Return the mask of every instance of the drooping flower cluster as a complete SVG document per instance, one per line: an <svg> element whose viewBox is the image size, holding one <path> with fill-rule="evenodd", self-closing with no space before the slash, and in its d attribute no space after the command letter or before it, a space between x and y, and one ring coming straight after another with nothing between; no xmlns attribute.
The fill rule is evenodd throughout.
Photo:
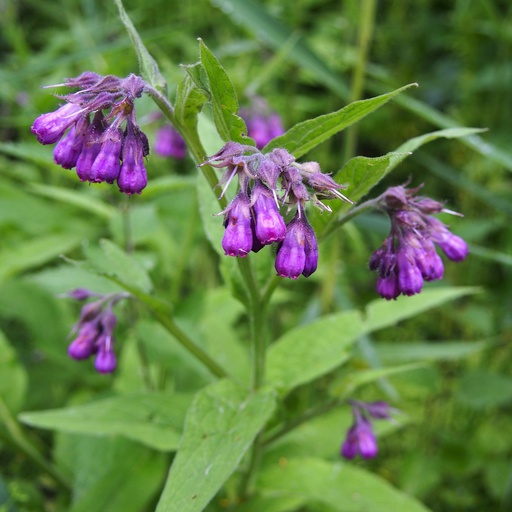
<svg viewBox="0 0 512 512"><path fill-rule="evenodd" d="M275 266L278 276L296 279L302 274L307 278L317 269L318 249L316 237L313 229L306 218L305 203L309 201L329 212L330 208L321 202L320 198L338 198L349 201L338 190L344 187L337 183L329 176L321 172L317 162L298 163L290 153L280 147L265 155L255 148L230 141L218 152L204 162L214 167L227 168L219 183L224 186L221 196L224 194L232 179L237 175L239 183L238 193L223 212L225 229L222 244L225 254L230 256L245 257L250 251L257 252L265 245L278 244ZM281 206L286 206L288 211L295 210L293 218L286 224L280 210Z"/></svg>
<svg viewBox="0 0 512 512"><path fill-rule="evenodd" d="M143 158L149 154L149 146L147 138L136 122L134 101L142 95L145 85L141 78L132 74L123 79L111 75L101 76L92 72L85 72L75 78L67 79L63 85L79 91L58 97L66 102L56 111L38 116L31 129L41 144L57 144L54 150L54 162L66 169L75 168L80 180L96 183L103 182L112 183L116 180L120 191L129 195L142 192L147 183L147 175Z"/></svg>
<svg viewBox="0 0 512 512"><path fill-rule="evenodd" d="M116 356L114 350L114 340L113 333L117 320L116 316L113 311L113 305L120 300L129 296L125 293L120 293L105 295L92 292L86 289L81 288L71 291L67 296L83 302L91 297L98 300L83 305L79 319L70 333L77 335L68 347L68 355L77 360L87 359L95 355L95 369L101 373L112 373L116 367Z"/></svg>
<svg viewBox="0 0 512 512"><path fill-rule="evenodd" d="M186 145L184 140L176 129L169 125L164 125L157 130L154 146L154 152L163 157L178 159L184 159L186 155Z"/></svg>
<svg viewBox="0 0 512 512"><path fill-rule="evenodd" d="M388 189L379 199L378 204L389 216L391 223L390 233L381 246L372 254L369 264L369 268L378 272L377 292L387 300L395 299L401 294L409 296L420 293L424 281L431 281L441 279L444 271L443 263L436 251L435 244L439 246L448 258L456 262L464 260L468 253L468 247L464 240L450 232L446 225L431 215L440 212L455 213L445 209L443 204L428 198L414 195L422 188L408 189L404 186L396 186Z"/></svg>
<svg viewBox="0 0 512 512"><path fill-rule="evenodd" d="M374 458L378 452L378 447L372 424L371 419L391 419L391 408L387 402L379 401L367 403L353 400L349 402L352 407L352 412L354 420L352 425L346 433L346 437L341 448L341 455L345 458L351 460L359 454L363 459Z"/></svg>
<svg viewBox="0 0 512 512"><path fill-rule="evenodd" d="M258 149L262 149L266 145L274 138L281 135L285 132L280 116L275 112L271 111L266 101L260 97L253 97L251 106L240 110L240 115L246 123L248 136L254 140Z"/></svg>

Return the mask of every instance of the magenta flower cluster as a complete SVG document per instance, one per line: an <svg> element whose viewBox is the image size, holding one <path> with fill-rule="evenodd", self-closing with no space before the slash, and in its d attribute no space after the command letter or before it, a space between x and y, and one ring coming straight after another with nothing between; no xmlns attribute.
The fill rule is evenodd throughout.
<svg viewBox="0 0 512 512"><path fill-rule="evenodd" d="M341 448L341 455L345 458L350 460L354 458L358 455L366 459L375 457L378 452L378 447L371 419L390 419L391 408L387 402L379 401L367 403L359 401L353 400L349 402L352 406L353 424L346 433L346 437Z"/></svg>
<svg viewBox="0 0 512 512"><path fill-rule="evenodd" d="M112 183L116 180L120 191L130 195L141 192L147 184L147 175L143 158L149 154L149 146L147 138L136 122L134 101L144 93L145 82L139 77L132 74L123 79L111 75L101 76L92 72L85 72L75 78L67 79L63 85L79 91L58 97L66 102L60 108L53 112L41 115L35 120L31 129L41 144L57 144L54 150L54 162L66 169L75 169L80 180L96 183L103 182Z"/></svg>
<svg viewBox="0 0 512 512"><path fill-rule="evenodd" d="M378 200L379 205L389 216L391 223L390 233L381 246L372 255L369 264L370 269L378 272L377 292L387 300L395 299L401 294L409 296L419 293L425 281L439 280L443 277L444 268L442 260L436 251L435 244L439 246L448 258L457 262L464 260L468 253L467 243L461 238L450 232L447 226L430 214L453 211L445 210L443 204L428 198L414 195L422 188L408 189L404 186L396 186L388 189Z"/></svg>
<svg viewBox="0 0 512 512"><path fill-rule="evenodd" d="M219 168L227 168L219 183L224 186L223 195L233 178L237 175L239 184L238 193L223 212L225 229L222 246L226 255L244 258L250 251L257 252L265 245L278 244L275 265L276 272L280 276L296 279L301 275L308 277L316 270L318 261L318 249L317 240L313 229L306 218L305 203L309 201L326 210L330 210L319 198L336 198L347 199L338 191L343 187L327 175L322 173L317 162L298 163L292 155L284 149L275 149L267 154L262 154L257 148L229 141L219 152L207 159L204 163ZM291 220L286 224L281 212L282 207L295 211Z"/></svg>
<svg viewBox="0 0 512 512"><path fill-rule="evenodd" d="M94 366L99 373L112 373L116 367L116 356L114 350L114 338L113 333L117 320L116 316L113 311L113 305L120 300L130 295L124 293L105 295L92 292L86 289L80 288L70 292L67 296L83 302L91 297L98 300L84 304L81 310L80 318L73 328L71 333L76 335L68 348L68 355L74 359L79 360L87 359L94 355L95 359Z"/></svg>

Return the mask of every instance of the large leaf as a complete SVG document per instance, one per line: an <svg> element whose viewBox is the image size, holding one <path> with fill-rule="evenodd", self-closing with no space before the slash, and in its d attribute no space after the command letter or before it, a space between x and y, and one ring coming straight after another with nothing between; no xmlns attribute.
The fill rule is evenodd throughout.
<svg viewBox="0 0 512 512"><path fill-rule="evenodd" d="M386 301L381 299L377 299L368 304L366 310L366 327L369 332L395 325L398 322L416 315L433 307L438 306L448 301L470 294L478 292L479 288L469 287L444 287L424 291L411 297L400 296L396 301Z"/></svg>
<svg viewBox="0 0 512 512"><path fill-rule="evenodd" d="M347 360L350 356L352 346L355 342L364 332L364 325L360 313L356 311L347 312L325 316L315 321L288 331L272 345L268 351L266 373L268 382L282 391L285 392L298 385L309 381L332 370Z"/></svg>
<svg viewBox="0 0 512 512"><path fill-rule="evenodd" d="M120 18L128 33L137 55L141 72L144 79L148 81L150 85L161 92L166 92L167 86L166 80L160 72L158 65L146 48L141 38L124 8L121 0L114 0L118 8Z"/></svg>
<svg viewBox="0 0 512 512"><path fill-rule="evenodd" d="M297 158L303 155L327 139L376 110L398 94L411 87L418 84L410 84L386 94L372 98L351 103L338 111L299 123L290 129L284 134L272 140L262 151L266 152L270 151L276 148L285 148Z"/></svg>
<svg viewBox="0 0 512 512"><path fill-rule="evenodd" d="M493 373L483 370L471 370L462 375L458 383L458 389L456 395L458 401L474 409L478 409L509 404L512 402L512 378L502 374Z"/></svg>
<svg viewBox="0 0 512 512"><path fill-rule="evenodd" d="M395 489L386 481L349 463L332 463L319 459L309 458L287 459L284 463L273 465L262 472L258 480L257 486L261 494L267 494L279 497L284 496L302 497L309 503L320 503L326 505L335 511L344 512L395 512L399 511L416 512L425 512L429 510L419 502Z"/></svg>
<svg viewBox="0 0 512 512"><path fill-rule="evenodd" d="M157 508L157 512L201 512L204 508L235 469L258 433L263 427L272 413L275 405L274 393L263 390L249 393L228 380L222 380L198 392L188 412L183 436L166 484Z"/></svg>
<svg viewBox="0 0 512 512"><path fill-rule="evenodd" d="M327 373L345 362L350 356L351 348L357 339L363 335L395 324L445 302L477 291L477 288L443 288L425 291L413 297L400 297L395 301L389 302L382 299L375 300L367 306L364 319L358 311L348 311L323 317L308 324L289 330L269 348L267 360L267 379L269 383L284 392Z"/></svg>
<svg viewBox="0 0 512 512"><path fill-rule="evenodd" d="M190 394L167 393L136 393L118 396L67 408L35 412L25 412L19 415L21 421L35 427L67 432L79 433L91 435L119 435L141 443L158 450L166 451L175 450L178 444L186 411L191 402L192 398Z"/></svg>

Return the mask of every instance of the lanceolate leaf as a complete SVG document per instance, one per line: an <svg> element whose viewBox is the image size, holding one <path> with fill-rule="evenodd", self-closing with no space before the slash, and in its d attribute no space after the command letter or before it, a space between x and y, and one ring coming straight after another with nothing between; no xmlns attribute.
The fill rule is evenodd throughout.
<svg viewBox="0 0 512 512"><path fill-rule="evenodd" d="M242 118L237 115L238 109L238 102L234 88L226 72L214 55L200 39L200 63L185 68L189 75L196 85L206 93L211 104L214 122L221 138L225 141L235 141L245 144L254 145L254 141L250 138L246 136L247 130L245 123Z"/></svg>
<svg viewBox="0 0 512 512"><path fill-rule="evenodd" d="M160 72L157 64L146 48L141 38L125 10L121 0L114 0L118 8L120 18L128 33L138 57L139 65L143 78L153 87L163 93L166 94L167 85L166 80Z"/></svg>
<svg viewBox="0 0 512 512"><path fill-rule="evenodd" d="M285 463L269 467L263 471L258 481L258 488L261 494L302 497L309 503L320 503L326 505L331 511L348 512L395 512L399 511L416 512L428 512L428 509L419 502L394 488L386 481L372 474L349 463L338 462L334 463L319 459L307 458L288 459Z"/></svg>
<svg viewBox="0 0 512 512"><path fill-rule="evenodd" d="M168 451L176 449L178 444L186 411L192 399L191 394L167 393L138 393L118 396L89 403L66 408L34 412L26 412L20 415L20 420L25 423L37 427L59 431L103 436L108 435L119 435L139 442L157 450Z"/></svg>
<svg viewBox="0 0 512 512"><path fill-rule="evenodd" d="M335 112L317 117L298 124L293 127L284 134L272 140L263 150L265 153L275 148L285 148L297 158L303 155L324 141L377 109L398 94L411 87L418 84L410 84L386 94L365 100L356 101Z"/></svg>
<svg viewBox="0 0 512 512"><path fill-rule="evenodd" d="M269 348L267 361L267 375L268 383L285 393L297 386L315 379L331 371L348 360L352 346L360 336L390 326L443 303L474 292L478 289L461 287L427 290L413 297L400 297L395 301L389 302L379 298L367 306L364 318L358 311L349 311L325 316L306 325L297 327L287 332Z"/></svg>
<svg viewBox="0 0 512 512"><path fill-rule="evenodd" d="M196 396L188 412L183 435L156 512L201 512L236 468L258 433L263 427L272 413L275 405L274 392L262 390L250 393L228 380L222 380L200 391Z"/></svg>

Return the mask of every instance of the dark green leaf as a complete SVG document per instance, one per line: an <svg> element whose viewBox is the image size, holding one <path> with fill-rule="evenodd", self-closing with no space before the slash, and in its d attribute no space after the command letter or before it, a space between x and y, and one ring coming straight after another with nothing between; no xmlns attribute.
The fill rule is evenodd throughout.
<svg viewBox="0 0 512 512"><path fill-rule="evenodd" d="M327 139L376 110L398 94L413 86L417 86L417 84L410 84L389 93L369 99L354 102L335 112L302 122L289 129L286 133L272 140L262 151L266 152L270 151L276 148L285 148L297 158L303 155Z"/></svg>

